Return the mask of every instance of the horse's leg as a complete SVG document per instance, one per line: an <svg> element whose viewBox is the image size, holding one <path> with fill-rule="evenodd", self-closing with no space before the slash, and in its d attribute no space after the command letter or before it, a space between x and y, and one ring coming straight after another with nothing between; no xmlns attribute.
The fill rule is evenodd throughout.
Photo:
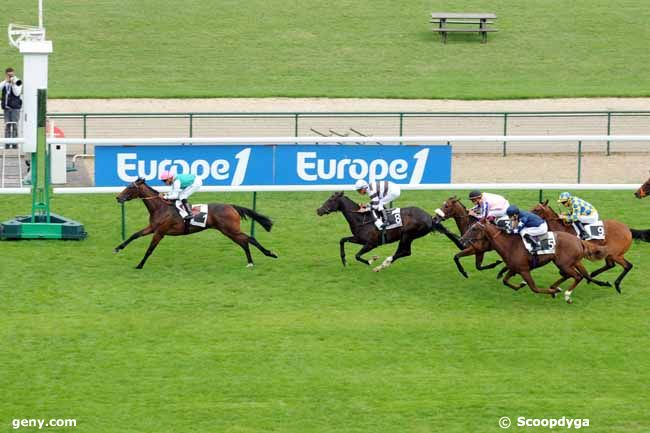
<svg viewBox="0 0 650 433"><path fill-rule="evenodd" d="M484 256L484 252L481 252L476 254L476 267L479 271L491 269L497 266L503 262L500 260L495 261L495 262L488 265L483 266L482 263Z"/></svg>
<svg viewBox="0 0 650 433"><path fill-rule="evenodd" d="M532 291L536 293L544 293L554 295L561 290L554 288L538 288L531 275L529 270L525 270L520 272L519 272L522 277Z"/></svg>
<svg viewBox="0 0 650 433"><path fill-rule="evenodd" d="M142 269L146 261L158 244L162 239L164 236L163 234L156 232L153 236L153 237L147 250L143 258L140 262L136 267L136 269Z"/></svg>
<svg viewBox="0 0 650 433"><path fill-rule="evenodd" d="M460 253L455 254L453 258L459 272L466 278L468 278L468 275L461 263L460 260L461 257L469 256L470 255L475 254L475 252L474 248L470 246L470 247L466 248L459 252Z"/></svg>
<svg viewBox="0 0 650 433"><path fill-rule="evenodd" d="M609 256L605 258L605 265L591 272L590 277L592 278L616 266L614 260L612 260L611 256Z"/></svg>
<svg viewBox="0 0 650 433"><path fill-rule="evenodd" d="M362 258L361 256L367 252L370 251L376 247L377 246L372 244L366 243L368 244L364 244L362 248L355 255L355 259L369 266L373 262ZM373 258L374 262L375 258Z"/></svg>
<svg viewBox="0 0 650 433"><path fill-rule="evenodd" d="M393 255L386 258L381 265L378 266L373 269L374 272L378 272L390 266L393 262L402 257L406 257L411 255L411 247L412 239L403 237L398 246L397 251Z"/></svg>
<svg viewBox="0 0 650 433"><path fill-rule="evenodd" d="M589 283L593 283L599 286L604 287L611 287L611 283L604 281L597 280L593 278L589 275L589 273L582 263L580 261L579 263L575 265L576 270L581 273L581 274Z"/></svg>
<svg viewBox="0 0 650 433"><path fill-rule="evenodd" d="M517 285L514 285L508 281L517 274L509 269L506 275L503 280L504 285L511 288L516 291L526 286L526 282L523 282ZM508 269L507 267L504 269Z"/></svg>
<svg viewBox="0 0 650 433"><path fill-rule="evenodd" d="M509 270L508 266L506 265L499 271L496 278L497 280L501 279L504 274Z"/></svg>
<svg viewBox="0 0 650 433"><path fill-rule="evenodd" d="M562 276L561 280L557 281L564 281L572 277L574 280L573 284L564 292L564 298L567 303L572 304L573 302L571 295L575 288L580 282L583 278L583 274L577 271L574 267L568 266L563 266L559 269Z"/></svg>
<svg viewBox="0 0 650 433"><path fill-rule="evenodd" d="M143 229L133 234L126 240L116 247L113 252L117 253L126 247L129 243L138 238L144 236L151 234L153 231L151 224Z"/></svg>
<svg viewBox="0 0 650 433"><path fill-rule="evenodd" d="M623 272L617 277L614 284L616 289L618 293L621 293L620 285L622 281L628 272L633 268L633 264L625 259L624 257L617 257L612 259L619 264L624 268Z"/></svg>
<svg viewBox="0 0 650 433"><path fill-rule="evenodd" d="M350 237L345 237L340 239L340 255L343 266L346 266L347 264L345 250L345 243L348 242L354 242L356 239L355 235Z"/></svg>
<svg viewBox="0 0 650 433"><path fill-rule="evenodd" d="M249 246L249 236L242 232L234 233L223 231L224 235L225 235L238 245L244 250L247 260L247 267L253 267L254 265Z"/></svg>
<svg viewBox="0 0 650 433"><path fill-rule="evenodd" d="M259 243L253 236L249 237L248 241L264 254L265 256L274 258L278 258L278 256L273 252L269 250L268 250Z"/></svg>

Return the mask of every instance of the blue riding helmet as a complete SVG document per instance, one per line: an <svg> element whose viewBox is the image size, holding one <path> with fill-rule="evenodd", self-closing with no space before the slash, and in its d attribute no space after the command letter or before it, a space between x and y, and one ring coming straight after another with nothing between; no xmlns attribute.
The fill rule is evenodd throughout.
<svg viewBox="0 0 650 433"><path fill-rule="evenodd" d="M514 215L519 215L520 213L520 211L518 207L514 205L511 205L507 208L506 213L508 217L512 217Z"/></svg>
<svg viewBox="0 0 650 433"><path fill-rule="evenodd" d="M571 199L572 195L568 192L562 192L559 196L558 200L556 200L560 203L563 203Z"/></svg>

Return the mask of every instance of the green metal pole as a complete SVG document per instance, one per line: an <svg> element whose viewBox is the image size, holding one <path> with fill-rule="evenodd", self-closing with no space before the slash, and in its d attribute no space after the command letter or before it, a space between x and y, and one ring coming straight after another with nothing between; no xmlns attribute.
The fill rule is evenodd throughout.
<svg viewBox="0 0 650 433"><path fill-rule="evenodd" d="M121 237L123 242L126 238L126 219L125 208L125 204L123 201L121 204Z"/></svg>
<svg viewBox="0 0 650 433"><path fill-rule="evenodd" d="M503 135L506 136L507 134L507 125L508 113L504 113L503 124ZM506 141L504 141L503 144L503 156L505 157L507 153L506 146Z"/></svg>
<svg viewBox="0 0 650 433"><path fill-rule="evenodd" d="M189 137L193 137L193 113L189 113Z"/></svg>
<svg viewBox="0 0 650 433"><path fill-rule="evenodd" d="M400 137L403 136L403 129L404 113L400 113L399 118L399 135ZM400 142L400 144L403 144L403 142Z"/></svg>
<svg viewBox="0 0 650 433"><path fill-rule="evenodd" d="M255 235L255 223L254 219L251 218L251 237L254 237ZM257 193L258 192L253 192L253 210L256 211Z"/></svg>
<svg viewBox="0 0 650 433"><path fill-rule="evenodd" d="M607 119L607 135L611 135L611 112L608 112ZM610 156L610 142L608 139L607 144L607 156Z"/></svg>
<svg viewBox="0 0 650 433"><path fill-rule="evenodd" d="M538 202L541 203L543 202L543 191L541 188L539 191L539 197Z"/></svg>
<svg viewBox="0 0 650 433"><path fill-rule="evenodd" d="M577 184L581 183L581 175L582 155L582 141L578 141L578 159L577 178Z"/></svg>

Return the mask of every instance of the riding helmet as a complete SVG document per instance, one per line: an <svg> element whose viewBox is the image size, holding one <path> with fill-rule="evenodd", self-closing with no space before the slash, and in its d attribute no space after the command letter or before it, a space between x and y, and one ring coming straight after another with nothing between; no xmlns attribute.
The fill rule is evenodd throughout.
<svg viewBox="0 0 650 433"><path fill-rule="evenodd" d="M571 194L568 192L563 192L559 195L558 202L563 203L571 199Z"/></svg>
<svg viewBox="0 0 650 433"><path fill-rule="evenodd" d="M510 205L507 209L506 212L507 216L511 217L511 216L520 214L520 211L518 207L514 205Z"/></svg>
<svg viewBox="0 0 650 433"><path fill-rule="evenodd" d="M470 200L474 199L481 198L482 194L482 192L478 190L474 190L469 193L469 198Z"/></svg>
<svg viewBox="0 0 650 433"><path fill-rule="evenodd" d="M354 185L355 190L368 189L369 187L367 182L363 179L358 179L355 183L355 187Z"/></svg>

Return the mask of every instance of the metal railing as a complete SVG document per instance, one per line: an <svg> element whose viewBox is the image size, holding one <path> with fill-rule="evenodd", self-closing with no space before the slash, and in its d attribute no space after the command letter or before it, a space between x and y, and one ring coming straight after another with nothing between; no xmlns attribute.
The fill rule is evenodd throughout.
<svg viewBox="0 0 650 433"><path fill-rule="evenodd" d="M401 135L621 135L650 133L650 111L568 111L564 112L344 112L217 113L186 112L182 113L49 113L48 118L65 132L66 137L77 138L100 137L175 137L180 136L199 137L222 136L329 136L351 137ZM531 153L530 147L506 141L487 145L477 143L466 143L453 149L457 153L499 153L504 156L510 153ZM629 152L648 151L648 143L638 143L632 146L608 141L604 143L583 143L583 152L604 152L607 156L614 152ZM77 149L74 153L91 153L84 143L83 149ZM544 153L544 148L540 146L538 150ZM565 150L575 152L575 148Z"/></svg>

